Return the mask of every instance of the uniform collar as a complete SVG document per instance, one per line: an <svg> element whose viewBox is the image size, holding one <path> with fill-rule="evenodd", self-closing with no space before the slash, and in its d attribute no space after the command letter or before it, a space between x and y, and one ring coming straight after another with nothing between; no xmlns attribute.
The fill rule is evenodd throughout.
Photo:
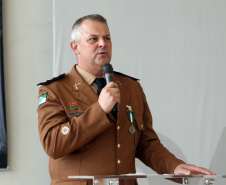
<svg viewBox="0 0 226 185"><path fill-rule="evenodd" d="M74 65L68 75L69 77L69 81L71 90L75 92L75 97L80 100L89 105L93 104L93 103L97 102L98 98L97 94L94 91L86 81L79 73L76 69L79 66L75 65Z"/></svg>
<svg viewBox="0 0 226 185"><path fill-rule="evenodd" d="M77 71L81 76L84 80L85 81L89 84L87 85L91 85L96 78L96 76L84 70L77 65L75 65L75 67Z"/></svg>

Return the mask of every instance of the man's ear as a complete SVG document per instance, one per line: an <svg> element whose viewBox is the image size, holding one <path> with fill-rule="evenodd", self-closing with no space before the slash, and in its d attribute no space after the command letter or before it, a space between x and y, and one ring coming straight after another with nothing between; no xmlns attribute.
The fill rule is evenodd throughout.
<svg viewBox="0 0 226 185"><path fill-rule="evenodd" d="M79 50L78 43L76 41L72 41L70 44L71 47L74 52L74 53L79 54Z"/></svg>

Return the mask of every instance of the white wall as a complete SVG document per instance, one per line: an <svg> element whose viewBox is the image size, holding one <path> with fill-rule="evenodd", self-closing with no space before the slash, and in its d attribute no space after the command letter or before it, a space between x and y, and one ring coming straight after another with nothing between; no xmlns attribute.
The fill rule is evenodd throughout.
<svg viewBox="0 0 226 185"><path fill-rule="evenodd" d="M35 85L42 80L52 78L52 1L40 0L3 0L3 17L4 59L6 100L8 136L8 163L9 169L6 171L0 171L0 185L31 185L50 184L50 179L48 169L48 159L41 146L39 139L38 132L37 113L36 113L38 102L38 87Z"/></svg>
<svg viewBox="0 0 226 185"><path fill-rule="evenodd" d="M69 45L71 28L76 19L87 14L98 13L107 18L110 29L113 45L113 52L111 62L115 70L139 78L146 94L147 98L153 117L154 123L154 127L161 137L164 144L175 154L187 162L206 167L211 169L219 174L226 174L226 150L222 141L226 140L226 113L226 101L225 97L226 91L226 75L225 71L226 67L225 57L226 39L226 0L144 0L140 1L132 0L104 0L87 1L81 0L54 0L55 15L54 21L55 25L54 30L55 35L54 39L56 46L54 49L54 67L55 75L69 71L74 63L76 63L76 58Z"/></svg>

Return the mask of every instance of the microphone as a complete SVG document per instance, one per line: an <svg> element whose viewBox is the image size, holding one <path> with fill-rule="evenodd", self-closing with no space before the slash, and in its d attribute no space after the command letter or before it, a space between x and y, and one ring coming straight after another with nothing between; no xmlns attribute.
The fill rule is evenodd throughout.
<svg viewBox="0 0 226 185"><path fill-rule="evenodd" d="M107 84L113 81L113 68L111 64L110 63L106 63L105 65L104 63L102 70L103 68L103 73L105 77L106 81ZM117 112L118 112L118 107L117 103L116 103L112 111Z"/></svg>

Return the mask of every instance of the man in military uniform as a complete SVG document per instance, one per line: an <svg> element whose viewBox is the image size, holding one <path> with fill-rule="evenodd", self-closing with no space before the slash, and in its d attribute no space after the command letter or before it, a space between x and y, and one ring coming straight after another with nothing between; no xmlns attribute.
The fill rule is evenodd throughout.
<svg viewBox="0 0 226 185"><path fill-rule="evenodd" d="M114 73L114 82L110 82L100 91L101 78L103 74L102 68L104 64L110 63L112 52L112 46L110 32L105 18L99 15L88 15L77 20L73 27L71 36L72 38L71 47L77 57L77 65L73 66L70 72L48 81L40 83L38 116L40 140L46 153L49 155L49 169L51 177L51 185L67 185L88 184L87 180L77 180L67 179L71 175L115 175L120 174L135 173L135 157L139 159L158 173L162 174L166 173L171 174L215 174L207 169L197 167L193 165L189 165L178 159L172 154L161 144L159 139L152 127L152 117L142 88L137 80L120 73ZM114 114L111 109L118 103L118 113ZM128 184L135 184L135 181Z"/></svg>

